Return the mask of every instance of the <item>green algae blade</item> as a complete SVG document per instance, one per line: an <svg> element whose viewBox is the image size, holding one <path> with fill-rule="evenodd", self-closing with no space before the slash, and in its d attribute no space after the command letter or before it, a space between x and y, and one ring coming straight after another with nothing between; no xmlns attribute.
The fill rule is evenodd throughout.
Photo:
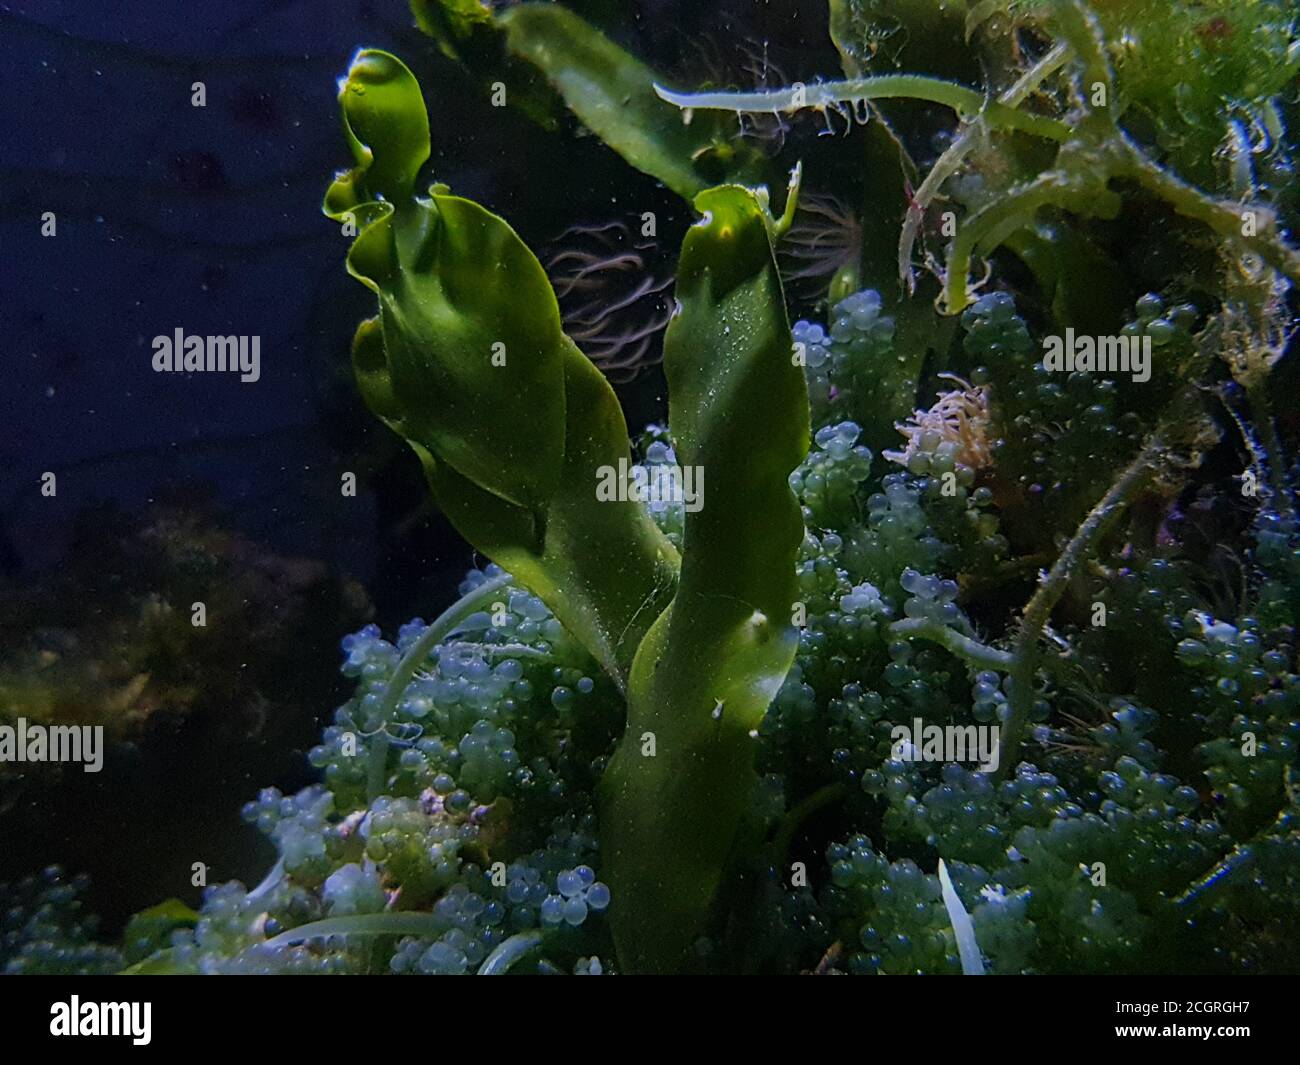
<svg viewBox="0 0 1300 1065"><path fill-rule="evenodd" d="M174 950L168 948L129 966L116 974L121 976L176 975L197 975L196 969L182 965L176 961Z"/></svg>
<svg viewBox="0 0 1300 1065"><path fill-rule="evenodd" d="M194 926L199 919L200 914L177 898L169 898L161 903L134 914L128 922L122 936L127 960L139 964L148 961L160 952L165 953L173 931Z"/></svg>
<svg viewBox="0 0 1300 1065"><path fill-rule="evenodd" d="M570 343L566 343L564 386L570 417L566 425L564 462L560 481L542 516L540 529L526 512L499 505L496 499L448 467L421 453L430 487L457 530L472 544L541 598L622 689L641 638L673 593L679 562L677 552L650 518L642 504L631 499L599 500L595 489L605 470L618 470L620 461L630 462L627 429L617 400L603 375Z"/></svg>
<svg viewBox="0 0 1300 1065"><path fill-rule="evenodd" d="M629 725L602 784L605 872L615 896L611 919L622 965L633 971L674 971L683 967L723 877L733 840L756 781L753 735L793 661L798 635L791 622L796 556L805 528L787 479L808 449L809 409L804 378L792 358L791 337L772 245L773 223L761 198L740 186L722 186L696 197L702 219L686 234L676 290L682 308L666 332L665 367L670 393L670 426L681 468L696 472L702 505L686 514L682 570L676 596L651 628L634 661L629 684Z"/></svg>
<svg viewBox="0 0 1300 1065"><path fill-rule="evenodd" d="M511 108L520 111L547 131L555 132L564 113L563 103L539 70L527 61L509 54L492 5L485 0L411 0L410 7L417 27L434 40L442 54L462 65L484 95L495 100L503 90Z"/></svg>
<svg viewBox="0 0 1300 1065"><path fill-rule="evenodd" d="M545 126L553 129L561 101L591 132L633 167L655 178L688 200L714 184L729 181L757 182L763 178L766 167L762 152L739 138L733 116L707 113L689 118L655 92L656 73L578 14L554 3L521 3L493 15L481 0L410 0L418 27L434 39L443 53L464 63L481 81L506 88L505 99Z"/></svg>
<svg viewBox="0 0 1300 1065"><path fill-rule="evenodd" d="M494 30L494 17L492 9L484 0L417 0L411 4L413 15L419 28L433 38L444 55L457 60L465 59L465 52L476 38Z"/></svg>
<svg viewBox="0 0 1300 1065"><path fill-rule="evenodd" d="M466 477L509 503L539 510L555 488L562 462L564 412L562 335L557 304L541 265L506 223L477 204L434 186L427 199L415 196L416 175L431 154L428 120L418 83L406 67L387 53L365 50L356 56L339 93L345 128L358 166L336 180L327 194L326 213L358 231L348 258L349 271L378 294L383 348L392 393L401 399L403 432ZM379 349L368 344L366 352L375 359Z"/></svg>
<svg viewBox="0 0 1300 1065"><path fill-rule="evenodd" d="M733 143L735 123L731 116L699 115L687 125L680 111L660 98L653 89L658 75L577 15L555 4L525 3L504 11L498 18L511 52L538 67L582 123L631 165L688 199L717 182L732 180L758 180L761 159L750 147Z"/></svg>
<svg viewBox="0 0 1300 1065"><path fill-rule="evenodd" d="M325 213L356 232L347 268L378 295L380 315L361 324L353 343L353 364L360 390L371 410L414 448L440 505L465 538L543 599L621 685L644 630L670 596L677 565L676 553L637 501L598 501L600 471L630 457L626 425L611 387L562 331L556 297L539 261L502 218L438 185L417 196L414 182L430 151L428 119L418 84L406 66L386 52L364 51L358 54L340 91L346 134L358 165L336 179L326 196Z"/></svg>

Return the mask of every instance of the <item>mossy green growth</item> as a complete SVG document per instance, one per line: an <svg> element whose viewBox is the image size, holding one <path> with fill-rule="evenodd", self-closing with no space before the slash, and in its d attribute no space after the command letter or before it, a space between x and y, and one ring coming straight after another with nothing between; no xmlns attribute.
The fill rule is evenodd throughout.
<svg viewBox="0 0 1300 1065"><path fill-rule="evenodd" d="M1102 0L1091 5L1107 39L1107 54L1114 66L1119 100L1127 125L1154 139L1180 173L1205 186L1216 182L1214 156L1224 138L1226 122L1244 123L1257 147L1277 137L1279 120L1273 100L1300 72L1300 24L1294 4L1284 0Z"/></svg>

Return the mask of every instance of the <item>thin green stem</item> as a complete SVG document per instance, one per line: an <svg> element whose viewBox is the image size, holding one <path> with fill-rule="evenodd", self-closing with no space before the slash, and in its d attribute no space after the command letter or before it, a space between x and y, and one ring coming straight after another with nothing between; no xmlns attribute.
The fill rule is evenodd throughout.
<svg viewBox="0 0 1300 1065"><path fill-rule="evenodd" d="M1252 842L1236 847L1209 871L1197 880L1184 892L1174 900L1174 905L1180 909L1194 910L1217 897L1230 886L1238 882L1244 872L1254 867L1257 859L1256 848Z"/></svg>
<svg viewBox="0 0 1300 1065"><path fill-rule="evenodd" d="M945 313L958 314L971 300L969 289L970 264L975 254L992 250L1029 221L1041 207L1054 206L1077 213L1114 217L1121 205L1120 197L1106 188L1106 174L1095 169L1061 167L1041 173L1034 179L1010 190L975 212L960 225L952 243L946 268L944 295ZM1089 151L1084 167L1105 166L1105 155Z"/></svg>
<svg viewBox="0 0 1300 1065"><path fill-rule="evenodd" d="M969 663L984 669L1007 670L1013 665L1013 655L984 644L949 627L924 618L907 618L894 623L890 627L892 631L900 635L923 639L939 644Z"/></svg>
<svg viewBox="0 0 1300 1065"><path fill-rule="evenodd" d="M1091 87L1099 84L1104 87L1104 98L1110 105L1115 99L1113 74L1105 56L1104 35L1096 19L1079 0L1057 0L1054 11L1056 32L1067 42L1082 64L1082 80L1087 91L1079 93L1083 100L1090 96ZM1095 112L1090 112L1089 118L1098 117Z"/></svg>
<svg viewBox="0 0 1300 1065"><path fill-rule="evenodd" d="M1236 847L1174 900L1174 906L1186 910L1196 910L1220 897L1221 893L1239 882L1242 875L1256 866L1259 845L1268 841L1291 838L1295 832L1300 811L1300 773L1293 767L1288 767L1283 782L1285 797L1284 805L1270 825L1255 835L1251 840Z"/></svg>
<svg viewBox="0 0 1300 1065"><path fill-rule="evenodd" d="M780 240L788 231L793 223L798 206L799 197L802 185L803 173L802 161L798 161L791 171L787 188L787 193L782 214L779 218L774 219L771 230L771 238L774 243Z"/></svg>
<svg viewBox="0 0 1300 1065"><path fill-rule="evenodd" d="M490 605L495 597L512 582L511 574L504 573L487 580L455 602L436 618L411 645L400 660L385 688L378 710L379 723L378 730L371 738L367 777L368 798L372 801L382 793L386 783L389 740L386 730L406 689L435 646L447 638L466 618Z"/></svg>
<svg viewBox="0 0 1300 1065"><path fill-rule="evenodd" d="M1256 253L1267 263L1294 282L1300 283L1300 250L1288 244L1281 236L1276 211L1260 203L1245 203L1213 197L1152 162L1122 131L1118 139L1122 150L1116 176L1129 176L1167 203L1179 214L1204 224L1219 236ZM1253 230L1253 236L1244 235L1247 229Z"/></svg>
<svg viewBox="0 0 1300 1065"><path fill-rule="evenodd" d="M784 867L795 832L811 816L818 811L839 801L847 793L847 786L842 782L836 782L823 787L802 800L785 815L778 826L773 842L773 851L778 867Z"/></svg>
<svg viewBox="0 0 1300 1065"><path fill-rule="evenodd" d="M503 975L524 956L541 945L545 932L535 929L509 937L492 951L483 962L477 972L479 976Z"/></svg>
<svg viewBox="0 0 1300 1065"><path fill-rule="evenodd" d="M387 766L391 740L384 724L370 739L367 766L367 798L371 802L384 793L387 776Z"/></svg>
<svg viewBox="0 0 1300 1065"><path fill-rule="evenodd" d="M1295 502L1289 489L1282 466L1285 454L1273 415L1267 389L1260 383L1253 383L1246 386L1247 401L1250 405L1252 421L1261 439L1261 454L1257 459L1257 465L1262 465L1261 474L1271 493L1270 506L1285 518L1291 519L1295 518Z"/></svg>
<svg viewBox="0 0 1300 1065"><path fill-rule="evenodd" d="M755 92L721 92L677 93L656 84L655 91L664 100L685 110L721 110L742 113L775 113L832 107L880 99L907 98L940 104L951 108L965 119L981 114L990 126L1017 130L1056 141L1065 141L1071 134L1070 125L1054 119L1020 111L999 101L989 101L979 92L966 86L936 78L906 74L892 74L857 79L793 85L784 89Z"/></svg>
<svg viewBox="0 0 1300 1065"><path fill-rule="evenodd" d="M910 289L914 288L911 265L912 251L926 209L936 196L944 182L955 173L971 150L989 129L982 113L967 124L938 159L912 197L900 238L898 258L900 277ZM1016 108L1049 77L1061 68L1070 57L1071 51L1068 45L1062 43L1055 46L998 98L998 104Z"/></svg>
<svg viewBox="0 0 1300 1065"><path fill-rule="evenodd" d="M1085 518L1025 607L1012 652L1011 689L1008 695L1009 714L1001 735L999 774L1010 772L1016 764L1034 701L1033 682L1039 659L1038 644L1051 613L1083 559L1089 554L1112 520L1119 515L1152 474L1164 446L1160 433L1152 435L1139 453Z"/></svg>
<svg viewBox="0 0 1300 1065"><path fill-rule="evenodd" d="M505 655L512 657L529 657L545 659L550 659L550 654L546 651L530 645L515 643L492 644L463 640L456 640L443 644L448 648L454 650L472 650L485 656Z"/></svg>
<svg viewBox="0 0 1300 1065"><path fill-rule="evenodd" d="M278 949L309 940L339 936L351 936L409 935L436 938L442 934L446 924L431 913L407 912L380 912L327 918L287 930L266 941L265 947Z"/></svg>
<svg viewBox="0 0 1300 1065"><path fill-rule="evenodd" d="M284 861L282 856L274 864L259 884L250 891L247 896L247 901L258 902L269 893L284 876Z"/></svg>

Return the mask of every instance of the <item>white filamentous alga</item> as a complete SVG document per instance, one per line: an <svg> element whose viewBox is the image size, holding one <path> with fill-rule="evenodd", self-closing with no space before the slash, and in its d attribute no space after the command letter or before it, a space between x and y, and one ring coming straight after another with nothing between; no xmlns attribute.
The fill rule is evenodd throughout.
<svg viewBox="0 0 1300 1065"><path fill-rule="evenodd" d="M963 975L985 975L985 969L982 956L977 942L973 923L954 887L944 861L940 859L938 865L938 873L941 889L941 897L949 916L958 950Z"/></svg>

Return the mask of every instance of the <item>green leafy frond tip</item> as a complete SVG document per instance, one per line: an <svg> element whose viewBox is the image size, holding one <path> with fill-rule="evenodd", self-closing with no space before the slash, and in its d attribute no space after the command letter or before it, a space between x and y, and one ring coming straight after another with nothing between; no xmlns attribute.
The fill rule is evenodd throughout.
<svg viewBox="0 0 1300 1065"><path fill-rule="evenodd" d="M332 218L363 201L381 197L395 203L412 195L419 170L428 159L431 151L428 117L417 79L400 59L382 50L364 49L355 54L346 76L339 81L339 101L347 138L357 165L353 171L338 177L326 198L326 211Z"/></svg>
<svg viewBox="0 0 1300 1065"><path fill-rule="evenodd" d="M770 213L766 191L731 184L705 190L693 202L701 217L685 236L678 271L679 312L669 326L664 345L671 432L682 467L708 472L707 504L685 515L682 572L676 596L651 628L638 650L628 682L628 727L601 783L607 876L622 908L610 914L620 958L631 970L674 971L682 966L716 896L755 781L755 733L794 661L798 635L789 620L796 592L795 564L804 529L789 477L807 453L810 409L802 373L791 359L791 335L772 246L779 224ZM648 734L657 737L657 756L645 758L641 745ZM747 533L761 521L763 536Z"/></svg>
<svg viewBox="0 0 1300 1065"><path fill-rule="evenodd" d="M803 164L799 161L790 172L784 205L780 215L774 214L769 190L766 184L754 187L740 186L719 186L705 190L697 195L693 202L696 210L702 214L709 208L705 205L719 201L718 193L723 189L739 187L754 200L762 216L771 242L774 246L788 230L793 222L799 201L799 194L802 186Z"/></svg>
<svg viewBox="0 0 1300 1065"><path fill-rule="evenodd" d="M431 152L428 116L417 80L400 60L384 51L359 51L340 83L339 99L345 133L357 166L335 178L327 193L323 211L356 237L348 256L348 271L379 295L380 317L359 330L354 346L354 365L362 392L376 414L431 459L508 503L533 511L542 509L560 477L564 429L563 340L555 296L537 259L503 220L438 184L417 196L416 178Z"/></svg>
<svg viewBox="0 0 1300 1065"><path fill-rule="evenodd" d="M442 52L450 58L459 60L463 46L479 29L493 26L494 15L490 5L482 0L412 0L411 11L419 28L434 38Z"/></svg>

